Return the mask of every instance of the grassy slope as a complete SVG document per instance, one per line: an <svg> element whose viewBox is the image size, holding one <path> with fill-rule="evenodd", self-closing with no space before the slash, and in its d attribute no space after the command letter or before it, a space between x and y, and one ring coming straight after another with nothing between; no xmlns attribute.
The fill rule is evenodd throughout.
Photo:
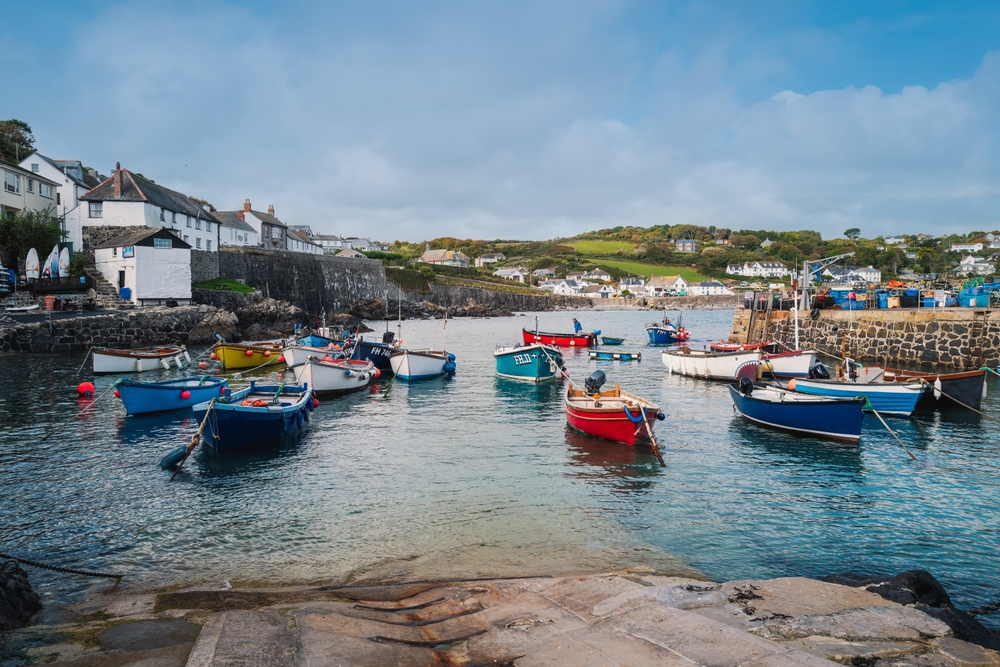
<svg viewBox="0 0 1000 667"><path fill-rule="evenodd" d="M622 249L628 250L630 252L634 249L634 244L626 242L612 241L600 241L587 240L583 241L573 241L564 244L573 248L578 252L585 255L606 255L613 254Z"/></svg>
<svg viewBox="0 0 1000 667"><path fill-rule="evenodd" d="M680 275L688 283L704 281L709 278L699 273L694 269L683 267L678 267L660 266L635 262L612 260L597 260L596 263L615 267L633 274L640 275L648 278L651 274L660 275Z"/></svg>
<svg viewBox="0 0 1000 667"><path fill-rule="evenodd" d="M192 285L193 288L200 289L246 293L253 292L254 288L241 283L233 279L223 278L218 278L213 280L204 282L196 283Z"/></svg>

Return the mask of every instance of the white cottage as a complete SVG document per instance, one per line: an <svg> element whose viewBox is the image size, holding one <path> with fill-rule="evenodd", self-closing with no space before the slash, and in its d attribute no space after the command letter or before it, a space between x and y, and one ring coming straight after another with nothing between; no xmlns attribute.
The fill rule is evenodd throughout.
<svg viewBox="0 0 1000 667"><path fill-rule="evenodd" d="M189 304L191 299L191 245L176 237L176 233L163 227L126 233L97 246L94 251L96 267L109 282L118 288L121 296L137 305L164 305L169 301L174 301L179 305Z"/></svg>
<svg viewBox="0 0 1000 667"><path fill-rule="evenodd" d="M223 246L259 246L259 239L257 231L246 222L243 216L243 211L217 211L212 214L220 222L219 244Z"/></svg>
<svg viewBox="0 0 1000 667"><path fill-rule="evenodd" d="M99 185L105 178L98 175L96 171L84 168L82 162L75 160L54 160L35 151L21 161L20 166L34 174L59 184L53 202L55 206L54 215L59 218L64 230L68 230L64 219L68 216L75 216L80 205L80 197ZM68 240L76 244L80 243L79 239L68 238Z"/></svg>

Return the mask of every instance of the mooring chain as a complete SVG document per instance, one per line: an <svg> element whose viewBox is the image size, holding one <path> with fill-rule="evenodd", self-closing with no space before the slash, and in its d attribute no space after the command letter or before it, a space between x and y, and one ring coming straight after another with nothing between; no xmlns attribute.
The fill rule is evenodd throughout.
<svg viewBox="0 0 1000 667"><path fill-rule="evenodd" d="M8 573L16 572L22 563L23 564L34 567L62 573L75 574L84 576L110 578L119 580L123 578L124 574L105 573L101 573L49 565L23 558L11 556L7 554L0 553L0 557L3 561L3 570Z"/></svg>
<svg viewBox="0 0 1000 667"><path fill-rule="evenodd" d="M994 611L1000 610L1000 600L999 600L991 604L969 610L967 612L969 615L974 616L990 613Z"/></svg>

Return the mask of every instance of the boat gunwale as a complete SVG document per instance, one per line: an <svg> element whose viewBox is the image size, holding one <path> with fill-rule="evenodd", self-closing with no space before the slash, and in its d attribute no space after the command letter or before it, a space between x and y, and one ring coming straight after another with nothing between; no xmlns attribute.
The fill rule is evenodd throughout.
<svg viewBox="0 0 1000 667"><path fill-rule="evenodd" d="M141 348L117 349L98 347L93 348L93 354L112 357L140 359L161 359L169 357L173 357L187 351L186 346L152 346ZM150 350L169 350L173 350L168 353L159 353L147 352Z"/></svg>

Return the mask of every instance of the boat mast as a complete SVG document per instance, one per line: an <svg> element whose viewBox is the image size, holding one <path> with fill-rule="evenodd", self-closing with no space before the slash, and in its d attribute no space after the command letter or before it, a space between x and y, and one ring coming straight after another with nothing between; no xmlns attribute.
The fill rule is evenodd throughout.
<svg viewBox="0 0 1000 667"><path fill-rule="evenodd" d="M798 318L799 302L799 289L801 286L801 279L797 280L795 276L793 276L793 309L794 331L794 349L799 351L799 322Z"/></svg>

